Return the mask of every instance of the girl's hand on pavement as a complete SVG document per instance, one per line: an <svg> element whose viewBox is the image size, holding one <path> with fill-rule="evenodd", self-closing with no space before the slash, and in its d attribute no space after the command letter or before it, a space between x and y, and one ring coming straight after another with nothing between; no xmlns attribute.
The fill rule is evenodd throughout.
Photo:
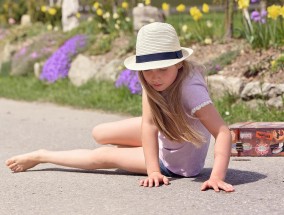
<svg viewBox="0 0 284 215"><path fill-rule="evenodd" d="M154 187L152 186L158 187L160 183L161 182L165 184L166 185L170 184L169 183L169 179L165 176L163 175L159 172L154 172L152 173L145 179L140 180L139 184L140 186L149 187Z"/></svg>
<svg viewBox="0 0 284 215"><path fill-rule="evenodd" d="M201 191L204 191L208 189L214 189L214 191L219 192L220 190L220 189L225 191L228 192L233 192L235 191L232 185L224 182L224 181L220 179L216 179L210 178L209 180L205 181L201 187Z"/></svg>

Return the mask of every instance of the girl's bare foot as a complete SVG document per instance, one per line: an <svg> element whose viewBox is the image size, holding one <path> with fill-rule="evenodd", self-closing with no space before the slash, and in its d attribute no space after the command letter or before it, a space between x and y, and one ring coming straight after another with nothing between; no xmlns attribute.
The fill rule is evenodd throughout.
<svg viewBox="0 0 284 215"><path fill-rule="evenodd" d="M35 166L40 163L40 159L42 152L43 154L45 150L39 150L33 152L21 155L15 156L7 160L6 161L5 163L8 168L9 168L14 172L21 172L31 168Z"/></svg>

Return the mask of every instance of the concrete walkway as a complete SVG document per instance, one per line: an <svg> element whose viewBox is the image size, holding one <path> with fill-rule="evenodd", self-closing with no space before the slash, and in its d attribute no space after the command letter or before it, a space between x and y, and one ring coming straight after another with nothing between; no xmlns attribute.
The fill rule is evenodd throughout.
<svg viewBox="0 0 284 215"><path fill-rule="evenodd" d="M92 140L91 131L95 125L104 122L118 120L126 117L88 110L81 110L44 103L31 103L14 101L0 98L0 191L1 195L0 206L0 215L13 215L18 214L25 215L35 214L39 215L62 214L74 215L93 214L103 215L110 214L140 215L206 214L284 214L284 157L264 158L253 158L238 160L231 158L230 166L227 176L227 181L235 186L236 192L228 194L224 192L216 193L211 190L201 193L200 188L203 181L209 177L213 162L213 143L211 145L206 162L205 169L199 177L195 178L173 179L170 186L162 186L158 188L144 188L138 186L138 180L144 176L128 174L122 171L109 170L91 171L84 171L66 168L48 164L41 164L27 172L19 173L13 173L4 165L4 161L11 156L42 148L54 150L66 150L78 148L95 148L99 146Z"/></svg>

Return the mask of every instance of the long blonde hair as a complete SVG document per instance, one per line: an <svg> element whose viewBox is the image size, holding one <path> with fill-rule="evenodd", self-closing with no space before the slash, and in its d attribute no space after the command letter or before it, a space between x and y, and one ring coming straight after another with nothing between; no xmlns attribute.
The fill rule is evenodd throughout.
<svg viewBox="0 0 284 215"><path fill-rule="evenodd" d="M204 141L202 135L191 127L188 122L188 115L185 111L182 103L182 83L185 78L193 72L194 68L194 64L185 61L182 62L183 66L179 70L176 78L174 82L164 91L162 93L155 90L147 83L143 75L142 70L138 72L141 83L146 91L149 104L151 109L153 120L159 131L169 139L173 141L180 142L188 141L192 143L198 147L201 146Z"/></svg>

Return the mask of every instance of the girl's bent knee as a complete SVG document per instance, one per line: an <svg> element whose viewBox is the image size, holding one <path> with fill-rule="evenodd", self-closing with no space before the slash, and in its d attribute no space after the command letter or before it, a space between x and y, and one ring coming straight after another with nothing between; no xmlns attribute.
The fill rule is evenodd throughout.
<svg viewBox="0 0 284 215"><path fill-rule="evenodd" d="M94 127L92 131L92 136L96 142L96 143L100 144L104 144L104 134L105 130L104 132L103 127L104 126L98 125Z"/></svg>

